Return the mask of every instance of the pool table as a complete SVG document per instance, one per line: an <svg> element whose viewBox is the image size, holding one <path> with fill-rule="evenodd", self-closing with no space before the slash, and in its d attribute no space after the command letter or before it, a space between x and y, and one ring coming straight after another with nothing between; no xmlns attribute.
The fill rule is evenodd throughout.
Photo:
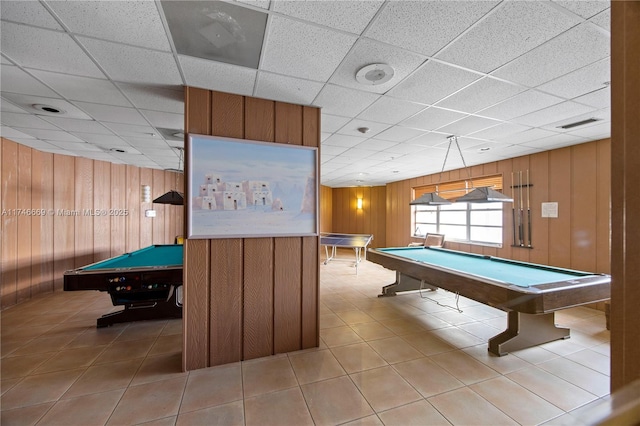
<svg viewBox="0 0 640 426"><path fill-rule="evenodd" d="M123 310L106 314L97 319L97 327L106 327L117 323L166 318L182 318L183 253L183 245L155 245L78 268L64 273L64 291L96 290L110 293L113 306L124 306Z"/></svg>
<svg viewBox="0 0 640 426"><path fill-rule="evenodd" d="M570 337L570 330L555 325L554 311L609 299L611 276L604 274L598 274L468 253L433 247L369 248L367 259L397 273L397 281L403 275L420 281L425 288L434 287L443 289L502 310L508 313L508 329L489 340L489 351L500 356L512 351L556 340Z"/></svg>

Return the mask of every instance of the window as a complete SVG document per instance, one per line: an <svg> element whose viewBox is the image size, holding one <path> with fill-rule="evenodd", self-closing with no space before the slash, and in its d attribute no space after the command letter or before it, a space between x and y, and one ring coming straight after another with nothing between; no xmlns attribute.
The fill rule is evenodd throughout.
<svg viewBox="0 0 640 426"><path fill-rule="evenodd" d="M461 242L490 245L501 245L503 241L503 203L498 202L494 203L455 203L448 205L435 206L417 205L412 210L413 237L423 237L428 233L440 233L446 235L446 239ZM469 181L460 181L414 188L414 199L427 192L437 192L442 197L453 201L467 192L472 187ZM490 186L494 189L502 190L502 177L498 175L473 180L473 187Z"/></svg>

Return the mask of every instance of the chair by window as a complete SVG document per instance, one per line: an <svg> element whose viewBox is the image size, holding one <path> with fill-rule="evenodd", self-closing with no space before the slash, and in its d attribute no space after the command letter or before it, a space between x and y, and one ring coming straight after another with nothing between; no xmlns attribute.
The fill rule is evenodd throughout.
<svg viewBox="0 0 640 426"><path fill-rule="evenodd" d="M419 246L430 247L441 247L444 245L445 235L443 234L427 233L424 242L420 243L410 243L408 247L415 247Z"/></svg>

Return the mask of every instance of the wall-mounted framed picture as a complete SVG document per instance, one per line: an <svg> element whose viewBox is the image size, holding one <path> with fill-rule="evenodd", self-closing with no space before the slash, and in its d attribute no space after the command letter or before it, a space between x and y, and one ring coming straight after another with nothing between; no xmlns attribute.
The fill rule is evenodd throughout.
<svg viewBox="0 0 640 426"><path fill-rule="evenodd" d="M190 134L187 139L187 159L186 163L187 185L187 238L201 239L300 236L318 236L318 148L293 145Z"/></svg>

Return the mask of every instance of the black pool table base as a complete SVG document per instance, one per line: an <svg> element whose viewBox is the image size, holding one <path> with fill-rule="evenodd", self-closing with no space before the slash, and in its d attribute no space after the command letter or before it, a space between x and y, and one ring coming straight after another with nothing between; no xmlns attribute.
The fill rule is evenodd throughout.
<svg viewBox="0 0 640 426"><path fill-rule="evenodd" d="M114 324L128 322L148 320L171 319L182 318L182 307L177 300L176 292L174 291L171 297L165 301L152 301L124 304L124 309L106 314L97 319L97 328L101 328L110 326Z"/></svg>

